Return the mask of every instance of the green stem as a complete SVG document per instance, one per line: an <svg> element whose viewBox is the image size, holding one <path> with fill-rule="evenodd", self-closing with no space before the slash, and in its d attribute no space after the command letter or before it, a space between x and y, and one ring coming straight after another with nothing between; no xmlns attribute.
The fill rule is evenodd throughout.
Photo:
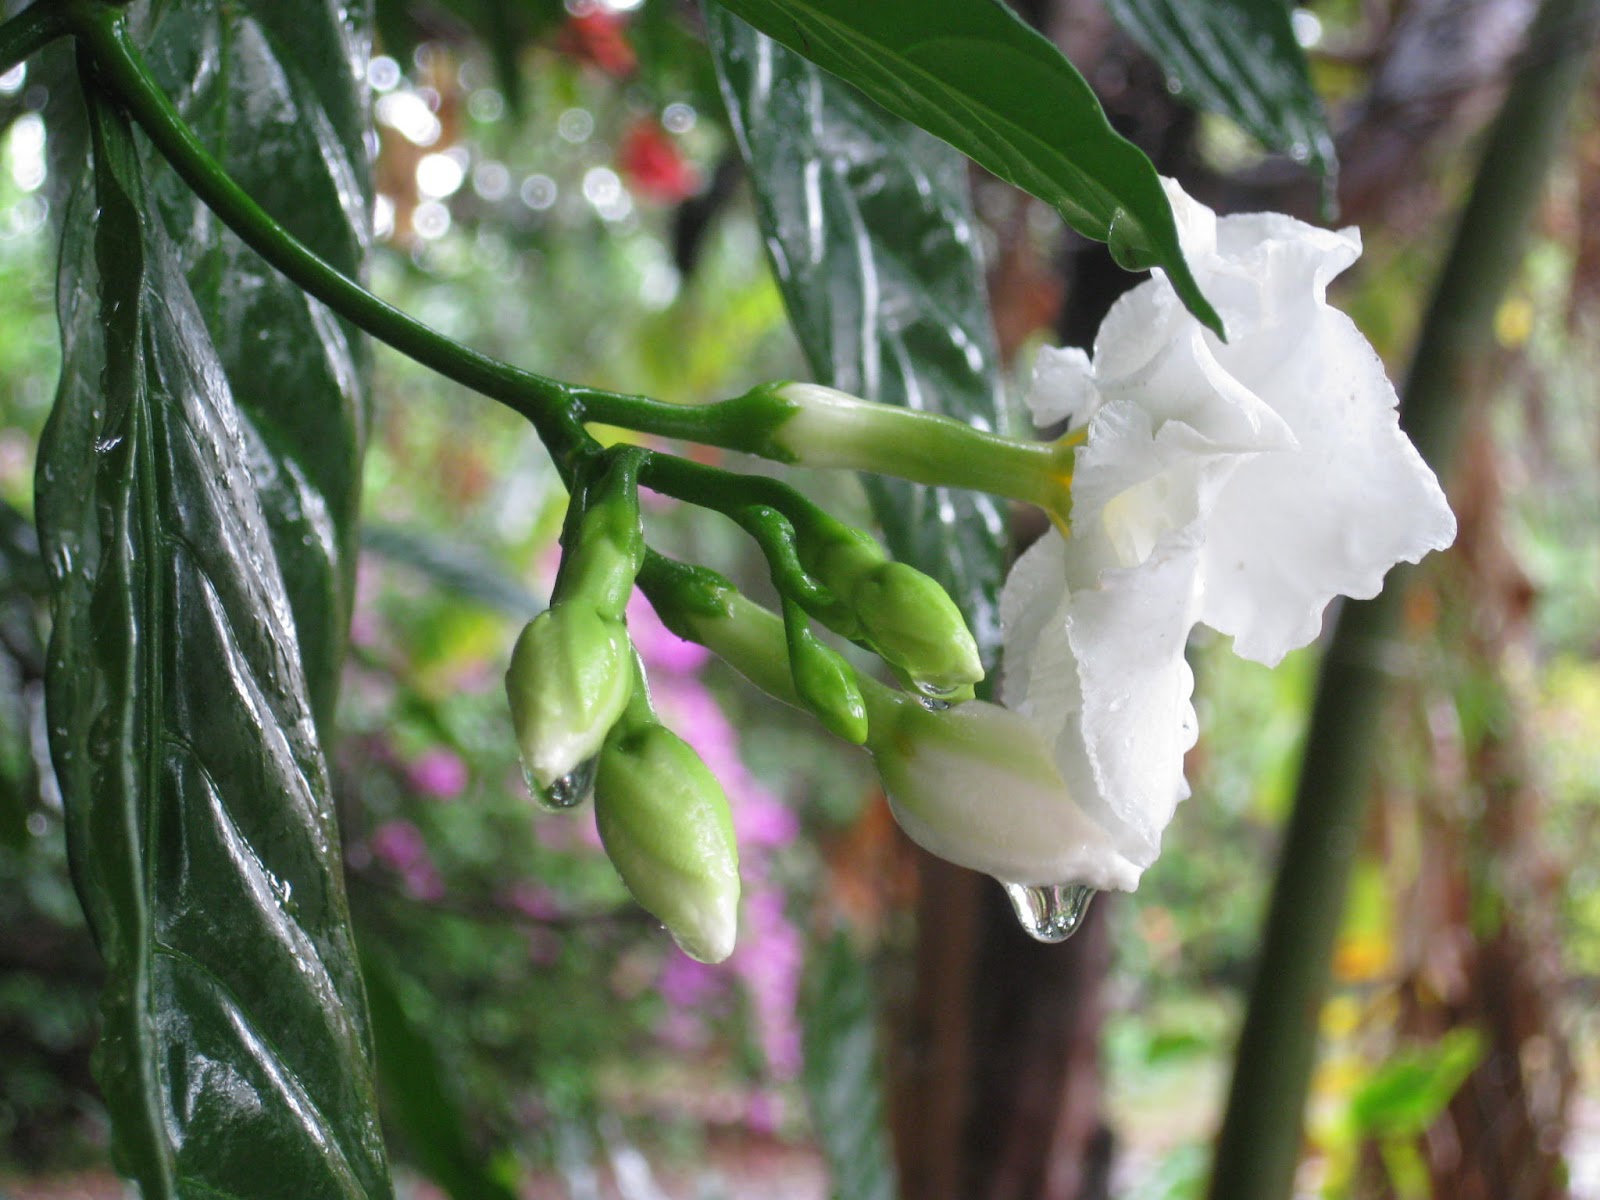
<svg viewBox="0 0 1600 1200"><path fill-rule="evenodd" d="M572 421L574 405L564 384L505 364L454 342L371 294L307 248L261 207L215 161L154 80L127 31L124 15L92 0L78 0L69 7L75 33L87 47L98 73L185 182L237 235L298 286L376 338L435 371L512 408L562 444L571 439L560 427Z"/></svg>
<svg viewBox="0 0 1600 1200"><path fill-rule="evenodd" d="M311 251L262 208L217 163L153 79L119 12L96 0L77 0L45 10L42 2L15 21L40 12L34 23L43 30L67 24L88 49L101 77L180 176L229 228L286 277L365 332L432 370L512 409L531 421L559 461L582 443L576 426L588 420L750 453L784 463L797 456L773 436L800 408L763 389L714 404L686 405L570 384L501 362L449 339L372 294ZM1055 480L1042 485L1053 448L1006 438L940 416L884 406L879 418L895 435L886 445L905 444L911 451L847 464L926 483L975 488L1060 509L1065 500ZM951 439L971 445L973 453L950 454ZM918 455L915 447L943 446L939 455Z"/></svg>
<svg viewBox="0 0 1600 1200"><path fill-rule="evenodd" d="M1407 571L1401 571L1377 599L1344 605L1323 663L1293 809L1279 865L1210 1181L1210 1200L1282 1200L1291 1195L1302 1139L1302 1118L1317 1045L1318 1018L1328 989L1331 959L1362 824L1373 746ZM1447 464L1482 348L1492 344L1492 316L1521 259L1520 244L1565 124L1563 119L1600 26L1600 0L1544 0L1529 35L1528 50L1490 132L1466 207L1432 299L1405 388L1402 422L1427 460L1439 471Z"/></svg>
<svg viewBox="0 0 1600 1200"><path fill-rule="evenodd" d="M72 32L67 14L56 0L37 0L32 5L0 25L0 74L10 70L56 39Z"/></svg>

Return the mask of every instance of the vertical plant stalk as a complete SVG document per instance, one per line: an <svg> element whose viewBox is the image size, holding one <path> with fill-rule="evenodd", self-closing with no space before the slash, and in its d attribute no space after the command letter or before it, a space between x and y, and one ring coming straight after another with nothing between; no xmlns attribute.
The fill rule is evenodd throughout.
<svg viewBox="0 0 1600 1200"><path fill-rule="evenodd" d="M1317 1020L1328 987L1332 951L1343 911L1348 876L1361 828L1369 768L1400 602L1409 571L1401 571L1377 599L1344 605L1323 663L1295 799L1270 906L1209 1187L1210 1200L1284 1200L1291 1195L1302 1140L1303 1112L1317 1045ZM1520 65L1487 137L1473 187L1429 307L1403 394L1402 423L1425 458L1442 474L1448 462L1472 380L1492 339L1492 316L1521 259L1521 239L1564 131L1568 103L1580 82L1600 23L1600 0L1544 0L1532 26Z"/></svg>

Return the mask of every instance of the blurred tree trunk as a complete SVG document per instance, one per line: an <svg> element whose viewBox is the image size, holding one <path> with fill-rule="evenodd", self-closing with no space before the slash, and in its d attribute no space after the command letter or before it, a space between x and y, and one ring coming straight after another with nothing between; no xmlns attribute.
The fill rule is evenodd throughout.
<svg viewBox="0 0 1600 1200"><path fill-rule="evenodd" d="M908 1200L1108 1200L1114 1138L1105 1118L1100 1052L1104 984L1111 960L1107 896L1097 898L1083 927L1064 945L1041 945L1022 933L998 885L920 853L916 993L894 1061L892 1111L902 1194ZM1014 218L1004 229L991 283L1002 353L1006 359L1042 327L1053 327L1052 341L1087 347L1114 300L1141 280L1116 266L1104 246L1070 236L1058 266L1042 261L1028 234L1027 200L1005 199ZM1144 148L1164 173L1178 173L1194 127L1193 114L1174 103L1159 69L1115 32L1101 5L1080 0L1038 0L1022 10L1089 73L1116 128ZM1022 548L1046 530L1042 516L1020 513L1014 540Z"/></svg>
<svg viewBox="0 0 1600 1200"><path fill-rule="evenodd" d="M1486 414L1481 409L1465 448L1462 486L1455 488L1461 533L1442 588L1442 625L1461 666L1453 698L1444 698L1443 713L1432 720L1435 764L1445 787L1422 800L1422 880L1402 915L1415 959L1404 988L1400 1032L1433 1040L1452 1027L1476 1027L1485 1038L1485 1057L1426 1139L1424 1147L1435 1196L1463 1200L1564 1200L1569 1195L1561 1153L1575 1072L1560 1021L1563 998L1559 917L1563 880L1540 827L1544 805L1536 759L1529 751L1523 687L1531 646L1532 587L1506 544L1502 524L1503 479Z"/></svg>

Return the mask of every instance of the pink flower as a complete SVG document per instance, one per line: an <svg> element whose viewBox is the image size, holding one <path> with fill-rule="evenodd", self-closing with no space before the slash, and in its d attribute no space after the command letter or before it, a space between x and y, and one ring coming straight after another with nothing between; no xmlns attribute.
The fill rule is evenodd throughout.
<svg viewBox="0 0 1600 1200"><path fill-rule="evenodd" d="M663 964L658 982L658 990L667 1004L677 1008L689 1009L697 1007L725 990L725 980L722 972L716 967L696 960L674 947Z"/></svg>
<svg viewBox="0 0 1600 1200"><path fill-rule="evenodd" d="M407 778L413 790L421 795L440 800L451 800L461 795L469 781L469 771L464 761L451 750L439 747L425 753L411 764L407 772Z"/></svg>
<svg viewBox="0 0 1600 1200"><path fill-rule="evenodd" d="M798 1074L803 1056L796 1013L803 958L803 938L785 914L783 893L771 886L747 893L743 934L730 962L750 998L757 1038L772 1078L779 1080L792 1079Z"/></svg>
<svg viewBox="0 0 1600 1200"><path fill-rule="evenodd" d="M393 820L379 826L369 838L369 848L374 858L399 876L406 891L416 898L425 901L437 901L444 897L446 890L444 882L431 857L422 834L414 824L405 820Z"/></svg>
<svg viewBox="0 0 1600 1200"><path fill-rule="evenodd" d="M654 679L658 674L688 675L698 671L708 660L711 654L704 647L680 638L665 627L641 592L635 590L626 609L629 634Z"/></svg>

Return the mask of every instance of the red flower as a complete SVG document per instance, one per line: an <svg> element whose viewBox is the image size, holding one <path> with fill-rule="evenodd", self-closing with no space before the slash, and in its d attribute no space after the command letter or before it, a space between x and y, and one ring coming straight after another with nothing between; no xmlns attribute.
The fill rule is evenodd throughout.
<svg viewBox="0 0 1600 1200"><path fill-rule="evenodd" d="M699 178L694 166L683 158L674 142L655 120L636 121L624 134L618 155L618 169L631 189L642 198L660 203L675 203L693 194L699 187Z"/></svg>
<svg viewBox="0 0 1600 1200"><path fill-rule="evenodd" d="M633 72L637 64L637 56L625 33L626 20L619 15L598 8L569 17L557 43L564 53L582 63L594 66L603 72L617 78L625 77Z"/></svg>

